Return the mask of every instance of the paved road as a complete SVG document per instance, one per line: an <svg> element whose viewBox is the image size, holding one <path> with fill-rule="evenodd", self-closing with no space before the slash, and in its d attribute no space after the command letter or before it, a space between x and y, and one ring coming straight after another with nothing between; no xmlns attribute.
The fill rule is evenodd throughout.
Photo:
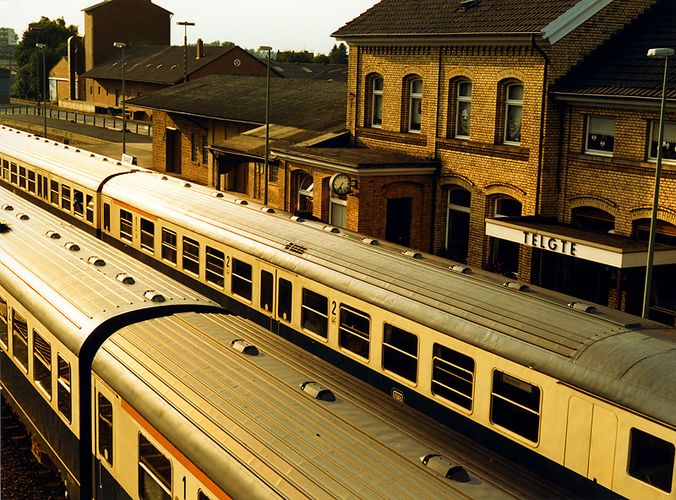
<svg viewBox="0 0 676 500"><path fill-rule="evenodd" d="M62 142L66 140L71 144L96 153L120 159L122 152L122 132L100 127L96 127L67 121L47 118L48 137ZM152 138L144 135L133 134L128 132L126 136L126 147L127 153L136 156L139 166L152 167ZM43 134L44 126L43 118L39 116L27 115L6 115L0 114L0 122L8 126L25 130L41 135Z"/></svg>

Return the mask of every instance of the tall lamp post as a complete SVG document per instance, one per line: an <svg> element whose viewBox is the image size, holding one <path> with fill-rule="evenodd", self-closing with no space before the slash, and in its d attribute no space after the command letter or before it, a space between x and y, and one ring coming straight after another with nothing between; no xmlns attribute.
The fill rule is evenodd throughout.
<svg viewBox="0 0 676 500"><path fill-rule="evenodd" d="M183 83L187 82L187 62L188 58L187 53L187 26L195 26L195 22L181 21L176 24L184 27L184 62Z"/></svg>
<svg viewBox="0 0 676 500"><path fill-rule="evenodd" d="M41 84L43 103L43 111L44 137L47 138L47 105L46 86L45 82L46 78L46 70L45 57L46 45L42 43L38 43L34 46L42 50L42 78Z"/></svg>
<svg viewBox="0 0 676 500"><path fill-rule="evenodd" d="M126 121L126 99L125 76L125 56L126 42L113 42L113 47L122 49L122 57L121 61L122 67L122 120L123 124L122 133L123 144L122 149L122 155L126 154L126 128L127 130Z"/></svg>
<svg viewBox="0 0 676 500"><path fill-rule="evenodd" d="M674 56L674 50L670 48L653 48L648 50L647 56L651 58L664 58L664 73L662 87L662 93L660 109L659 126L657 145L657 151L654 193L649 237L647 261L642 314L642 318L648 318L650 305L652 282L653 261L655 240L657 211L658 210L659 190L662 162L662 147L667 88L668 72L668 65L669 57Z"/></svg>
<svg viewBox="0 0 676 500"><path fill-rule="evenodd" d="M266 90L265 121L266 130L265 133L265 153L264 176L264 205L268 205L268 187L269 165L269 117L270 95L270 62L272 46L260 46L258 50L267 52Z"/></svg>

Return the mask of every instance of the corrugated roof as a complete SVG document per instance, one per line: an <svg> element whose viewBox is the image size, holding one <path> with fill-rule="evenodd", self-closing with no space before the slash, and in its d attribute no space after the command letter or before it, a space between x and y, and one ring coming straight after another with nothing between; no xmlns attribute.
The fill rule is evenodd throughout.
<svg viewBox="0 0 676 500"><path fill-rule="evenodd" d="M261 124L265 123L266 77L260 77L225 75L210 75L194 81L164 89L155 93L130 100L129 104L154 109L226 120ZM324 130L339 130L345 128L345 115L347 91L345 82L334 82L277 78L270 78L270 123L317 131Z"/></svg>
<svg viewBox="0 0 676 500"><path fill-rule="evenodd" d="M473 2L462 2L458 0L383 0L332 34L337 38L361 36L477 34L539 33L541 29L577 4L579 0L535 0L515 2L511 0L477 0Z"/></svg>
<svg viewBox="0 0 676 500"><path fill-rule="evenodd" d="M656 59L647 57L647 51L651 48L665 47L676 49L676 3L672 0L661 0L637 19L575 67L570 73L557 83L553 90L557 93L570 93L582 95L622 96L629 97L656 98L661 97L664 62L662 58ZM676 100L676 57L670 59L667 97Z"/></svg>
<svg viewBox="0 0 676 500"><path fill-rule="evenodd" d="M184 60L185 48L181 46L132 46L127 48L125 55L125 79L129 81L172 85L182 81L184 73ZM197 60L196 56L196 46L188 46L187 74L189 75L200 69L238 47L234 46L226 47L204 45L204 55ZM122 71L120 54L95 67L81 76L86 78L120 80Z"/></svg>

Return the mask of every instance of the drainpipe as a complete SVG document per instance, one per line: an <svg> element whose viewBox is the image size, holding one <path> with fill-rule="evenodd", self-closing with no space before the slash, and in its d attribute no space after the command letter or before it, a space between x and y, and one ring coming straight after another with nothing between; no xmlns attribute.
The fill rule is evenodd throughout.
<svg viewBox="0 0 676 500"><path fill-rule="evenodd" d="M550 62L547 54L535 43L535 35L531 33L531 45L541 56L544 62L544 68L542 85L541 108L538 155L538 162L536 188L536 197L535 214L536 216L540 214L541 204L541 189L543 162L543 154L544 124L545 108L547 97L547 87L548 71Z"/></svg>
<svg viewBox="0 0 676 500"><path fill-rule="evenodd" d="M361 49L358 45L356 48L357 55L356 68L356 79L355 77L356 85L355 91L354 116L354 136L352 141L356 143L358 121L359 113L359 93L361 78L361 70L360 66L361 60Z"/></svg>
<svg viewBox="0 0 676 500"><path fill-rule="evenodd" d="M436 207L439 184L441 177L441 163L439 160L439 167L433 175L432 182L432 210L430 222L430 253L435 253L435 243L436 211ZM441 99L441 85L442 55L443 47L438 47L438 66L437 89L437 103L434 138L434 159L438 161L438 145L437 134L439 130L439 126Z"/></svg>

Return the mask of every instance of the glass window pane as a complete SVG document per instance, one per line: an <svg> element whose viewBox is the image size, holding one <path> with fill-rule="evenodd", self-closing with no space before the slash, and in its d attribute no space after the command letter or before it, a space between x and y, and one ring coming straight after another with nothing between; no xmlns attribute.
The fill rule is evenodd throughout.
<svg viewBox="0 0 676 500"><path fill-rule="evenodd" d="M187 237L183 237L183 254L182 263L183 269L199 276L199 242Z"/></svg>
<svg viewBox="0 0 676 500"><path fill-rule="evenodd" d="M8 306L6 300L0 296L0 342L5 350L7 350L9 345L8 338Z"/></svg>
<svg viewBox="0 0 676 500"><path fill-rule="evenodd" d="M383 355L383 368L399 375L413 382L417 381L417 356L418 338L413 334L392 325L385 323L384 328Z"/></svg>
<svg viewBox="0 0 676 500"><path fill-rule="evenodd" d="M274 278L271 272L265 271L261 271L261 275L260 304L261 308L271 313L273 309L273 288Z"/></svg>
<svg viewBox="0 0 676 500"><path fill-rule="evenodd" d="M496 370L493 377L493 389L491 397L491 421L533 442L537 442L539 433L540 389L536 386L500 371Z"/></svg>
<svg viewBox="0 0 676 500"><path fill-rule="evenodd" d="M605 153L612 153L614 148L614 132L615 120L611 117L589 116L588 118L586 144L586 151L591 151Z"/></svg>
<svg viewBox="0 0 676 500"><path fill-rule="evenodd" d="M36 384L47 396L51 401L52 388L51 369L51 347L48 341L33 329L33 364L34 380Z"/></svg>
<svg viewBox="0 0 676 500"><path fill-rule="evenodd" d="M28 368L28 329L26 320L18 313L14 309L12 316L12 341L13 345L12 346L14 358L22 365L26 372Z"/></svg>
<svg viewBox="0 0 676 500"><path fill-rule="evenodd" d="M369 359L370 331L370 319L369 315L356 309L341 305L340 309L339 328L339 346L360 356L365 359Z"/></svg>
<svg viewBox="0 0 676 500"><path fill-rule="evenodd" d="M432 381L432 392L464 408L471 410L472 405L474 370L474 361L471 357L436 343L434 349Z"/></svg>
<svg viewBox="0 0 676 500"><path fill-rule="evenodd" d="M672 492L672 487L674 467L675 448L674 444L632 427L630 434L629 464L628 471L630 475L642 481L668 493Z"/></svg>
<svg viewBox="0 0 676 500"><path fill-rule="evenodd" d="M171 461L167 458L151 443L141 434L139 434L139 495L141 499L148 500L171 500L171 478L172 474Z"/></svg>
<svg viewBox="0 0 676 500"><path fill-rule="evenodd" d="M176 233L166 228L162 228L162 258L167 261L171 262L172 264L176 264L177 260L177 238Z"/></svg>
<svg viewBox="0 0 676 500"><path fill-rule="evenodd" d="M676 122L665 121L663 129L662 150L662 160L667 161L676 160ZM654 120L651 124L651 136L649 156L650 159L657 159L657 144L659 133L659 122Z"/></svg>
<svg viewBox="0 0 676 500"><path fill-rule="evenodd" d="M251 301L252 295L252 266L245 262L233 258L232 280L231 285L232 289L232 293Z"/></svg>
<svg viewBox="0 0 676 500"><path fill-rule="evenodd" d="M278 284L278 317L284 321L290 323L292 320L292 283L285 279L279 277Z"/></svg>
<svg viewBox="0 0 676 500"><path fill-rule="evenodd" d="M70 364L58 353L57 360L58 377L57 384L57 404L59 412L70 422L71 420L71 371Z"/></svg>
<svg viewBox="0 0 676 500"><path fill-rule="evenodd" d="M141 248L151 253L154 253L154 238L155 226L154 222L143 218L142 217L140 222L141 238Z"/></svg>
<svg viewBox="0 0 676 500"><path fill-rule="evenodd" d="M125 241L132 242L132 230L133 218L132 213L124 209L120 209L120 238Z"/></svg>
<svg viewBox="0 0 676 500"><path fill-rule="evenodd" d="M113 408L111 403L103 394L99 393L98 396L98 448L99 454L109 465L113 466Z"/></svg>
<svg viewBox="0 0 676 500"><path fill-rule="evenodd" d="M301 324L303 328L312 332L324 338L327 338L328 320L328 299L325 297L312 291L303 288L302 293Z"/></svg>
<svg viewBox="0 0 676 500"><path fill-rule="evenodd" d="M223 288L224 284L224 254L222 251L206 246L206 277L207 281L220 287Z"/></svg>

